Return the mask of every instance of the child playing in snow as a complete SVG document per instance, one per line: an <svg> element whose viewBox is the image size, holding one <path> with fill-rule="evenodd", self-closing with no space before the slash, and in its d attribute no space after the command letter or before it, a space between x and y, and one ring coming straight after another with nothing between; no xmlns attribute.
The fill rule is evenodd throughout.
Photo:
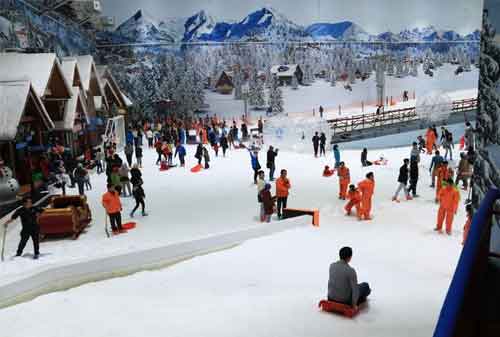
<svg viewBox="0 0 500 337"><path fill-rule="evenodd" d="M142 208L142 213L143 217L148 215L145 211L145 200L144 202L145 197L145 193L142 187L142 183L133 186L133 196L135 200L136 204L134 208L130 214L130 217L134 218L134 213L138 208L140 204Z"/></svg>
<svg viewBox="0 0 500 337"><path fill-rule="evenodd" d="M349 190L346 198L350 201L346 204L345 209L347 213L345 214L350 217L352 209L354 206L356 210L356 214L359 218L359 210L361 199L361 195L359 191L356 187L356 186L352 184L349 186Z"/></svg>
<svg viewBox="0 0 500 337"><path fill-rule="evenodd" d="M325 166L323 173L323 176L326 177L331 177L335 172L334 168L332 171L329 167L330 166Z"/></svg>
<svg viewBox="0 0 500 337"><path fill-rule="evenodd" d="M467 212L466 218L466 222L464 226L463 238L462 245L465 245L465 243L467 239L471 224L472 220L472 206L473 205L470 204L466 205L466 214Z"/></svg>
<svg viewBox="0 0 500 337"><path fill-rule="evenodd" d="M86 190L92 190L92 186L90 182L90 178L88 170L86 170L86 173L84 177L84 183Z"/></svg>
<svg viewBox="0 0 500 337"><path fill-rule="evenodd" d="M420 153L425 153L426 151L426 144L424 139L421 135L417 137L418 145L418 146Z"/></svg>
<svg viewBox="0 0 500 337"><path fill-rule="evenodd" d="M208 169L209 169L210 165L209 167L210 158L208 150L204 147L203 148L203 156L205 163L205 167L203 168Z"/></svg>
<svg viewBox="0 0 500 337"><path fill-rule="evenodd" d="M261 191L261 199L264 207L263 208L263 213L261 213L261 222L268 222L268 224L271 220L271 216L274 212L274 208L275 208L274 204L276 199L276 196L273 197L271 194L271 186L268 182L265 186L263 191Z"/></svg>

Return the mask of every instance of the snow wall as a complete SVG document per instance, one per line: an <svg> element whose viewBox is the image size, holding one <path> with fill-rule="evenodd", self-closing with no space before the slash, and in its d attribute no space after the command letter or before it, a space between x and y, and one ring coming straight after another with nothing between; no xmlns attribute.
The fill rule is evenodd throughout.
<svg viewBox="0 0 500 337"><path fill-rule="evenodd" d="M475 291L482 286L484 278L485 280L484 270L479 269L484 263L483 259L487 259L487 253L490 248L489 242L484 242L484 234L491 225L491 214L494 204L500 197L500 190L495 188L490 189L474 216L467 240L461 255L449 289L443 305L437 325L433 337L450 337L457 336L457 324L467 322L473 322L476 318L465 315L464 311L468 309L472 312L475 312L477 316L483 316L484 307L464 308L470 301L471 297L479 298L480 294ZM473 335L478 336L478 326L475 325ZM477 288L471 290L471 284L476 286ZM465 301L467 294L469 298L469 301ZM486 250L486 256L482 255ZM467 333L463 330L459 331L463 333ZM493 228L498 227L494 224Z"/></svg>
<svg viewBox="0 0 500 337"><path fill-rule="evenodd" d="M70 264L53 265L41 271L34 272L28 275L23 275L0 286L0 308L6 307L30 300L38 296L55 291L60 291L87 283L123 276L142 271L163 268L183 260L225 249L228 249L247 240L269 235L301 226L307 226L311 223L311 219L308 215L287 220L254 226L242 230L215 235L200 239L172 244L165 246L87 261Z"/></svg>

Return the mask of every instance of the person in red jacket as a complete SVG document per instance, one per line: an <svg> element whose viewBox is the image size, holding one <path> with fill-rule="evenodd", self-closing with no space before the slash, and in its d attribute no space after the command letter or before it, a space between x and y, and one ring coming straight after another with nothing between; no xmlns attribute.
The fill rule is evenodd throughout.
<svg viewBox="0 0 500 337"><path fill-rule="evenodd" d="M441 189L439 193L438 198L440 205L438 212L437 223L435 230L442 234L442 229L443 223L446 218L446 233L451 236L452 230L452 225L454 217L457 211L458 206L460 199L460 195L457 188L453 183L453 179L449 178L445 183L445 186Z"/></svg>
<svg viewBox="0 0 500 337"><path fill-rule="evenodd" d="M282 217L282 212L287 206L287 201L289 193L289 189L291 188L291 184L287 176L287 170L283 169L280 174L280 176L276 181L276 190L277 204L277 208L278 218L281 219Z"/></svg>
<svg viewBox="0 0 500 337"><path fill-rule="evenodd" d="M356 215L359 219L360 214L360 210L361 194L354 184L349 186L349 191L347 195L347 199L349 200L345 207L347 217L351 215L352 208L355 207L356 211Z"/></svg>
<svg viewBox="0 0 500 337"><path fill-rule="evenodd" d="M359 215L359 220L372 220L370 215L372 206L372 197L374 192L375 184L374 176L373 172L369 172L366 176L366 179L358 183L358 187L361 194L361 205Z"/></svg>
<svg viewBox="0 0 500 337"><path fill-rule="evenodd" d="M271 221L271 217L274 212L276 197L271 195L271 185L267 183L264 188L260 193L261 198L264 210L264 214L261 218L261 222L265 222L264 221L269 223Z"/></svg>
<svg viewBox="0 0 500 337"><path fill-rule="evenodd" d="M122 207L120 198L120 194L115 189L113 184L108 184L107 187L108 191L102 196L102 204L105 209L107 214L109 217L113 233L115 234L120 233L124 233L127 231L122 228L121 213Z"/></svg>
<svg viewBox="0 0 500 337"><path fill-rule="evenodd" d="M432 151L436 141L436 135L432 127L429 127L426 133L426 142L427 154L432 154Z"/></svg>
<svg viewBox="0 0 500 337"><path fill-rule="evenodd" d="M467 214L466 218L466 222L464 226L463 238L462 245L465 245L468 235L472 221L472 212L473 212L471 203L466 206L466 212Z"/></svg>
<svg viewBox="0 0 500 337"><path fill-rule="evenodd" d="M339 199L344 200L346 200L347 193L347 189L350 183L350 173L349 168L346 167L344 162L343 161L339 163L338 173L339 181Z"/></svg>

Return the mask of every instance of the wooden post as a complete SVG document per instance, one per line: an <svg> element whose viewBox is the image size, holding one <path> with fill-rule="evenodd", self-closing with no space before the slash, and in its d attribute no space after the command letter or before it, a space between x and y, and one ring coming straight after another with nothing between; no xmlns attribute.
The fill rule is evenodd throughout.
<svg viewBox="0 0 500 337"><path fill-rule="evenodd" d="M362 100L361 104L362 102L361 107L362 105L362 113L364 113L364 103Z"/></svg>
<svg viewBox="0 0 500 337"><path fill-rule="evenodd" d="M339 116L341 116L341 105L339 105Z"/></svg>

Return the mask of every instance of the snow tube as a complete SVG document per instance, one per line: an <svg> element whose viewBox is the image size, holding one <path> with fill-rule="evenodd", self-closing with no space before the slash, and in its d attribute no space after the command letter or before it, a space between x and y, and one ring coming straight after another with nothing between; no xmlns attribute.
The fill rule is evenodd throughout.
<svg viewBox="0 0 500 337"><path fill-rule="evenodd" d="M382 160L378 160L374 161L374 165L382 166L386 166L388 164L388 160L384 160L386 159Z"/></svg>
<svg viewBox="0 0 500 337"><path fill-rule="evenodd" d="M128 222L123 224L122 223L122 228L126 230L130 230L136 228L136 222Z"/></svg>
<svg viewBox="0 0 500 337"><path fill-rule="evenodd" d="M356 310L355 310L350 306L341 303L325 300L321 300L318 305L319 308L324 311L334 313L340 314L347 317L352 318L358 314L360 309Z"/></svg>
<svg viewBox="0 0 500 337"><path fill-rule="evenodd" d="M199 164L197 165L192 168L191 167L191 172L196 173L201 171L202 170L202 166L203 165Z"/></svg>

